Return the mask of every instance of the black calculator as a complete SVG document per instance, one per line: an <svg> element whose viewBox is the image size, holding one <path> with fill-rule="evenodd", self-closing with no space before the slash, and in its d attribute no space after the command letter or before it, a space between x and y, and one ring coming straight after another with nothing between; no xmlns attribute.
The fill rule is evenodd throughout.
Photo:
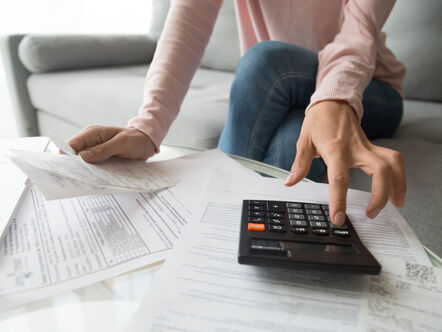
<svg viewBox="0 0 442 332"><path fill-rule="evenodd" d="M332 224L330 219L328 205L320 204L296 202L257 200L243 200L238 263L245 264L300 269L310 269L326 271L345 272L364 274L379 274L382 267L362 243L348 217L346 215L345 223L339 227Z"/></svg>

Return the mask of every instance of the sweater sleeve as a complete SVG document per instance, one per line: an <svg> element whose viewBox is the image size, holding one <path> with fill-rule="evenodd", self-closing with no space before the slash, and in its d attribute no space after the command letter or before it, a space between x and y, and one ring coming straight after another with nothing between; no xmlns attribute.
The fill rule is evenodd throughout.
<svg viewBox="0 0 442 332"><path fill-rule="evenodd" d="M156 50L145 80L143 103L140 108L138 116L129 120L128 127L136 128L150 137L156 147L157 151L171 124L176 117L194 74L199 66L202 56L210 38L219 10L222 4L222 0L174 0L171 4L162 33L159 39Z"/></svg>
<svg viewBox="0 0 442 332"><path fill-rule="evenodd" d="M319 63L316 84L316 88L306 112L314 105L324 100L342 100L347 101L354 111L360 121L363 114L362 95L372 78L375 70L378 43L382 39L381 30L394 5L395 0L348 0L345 5L343 22L339 32L331 43L327 44L319 53Z"/></svg>

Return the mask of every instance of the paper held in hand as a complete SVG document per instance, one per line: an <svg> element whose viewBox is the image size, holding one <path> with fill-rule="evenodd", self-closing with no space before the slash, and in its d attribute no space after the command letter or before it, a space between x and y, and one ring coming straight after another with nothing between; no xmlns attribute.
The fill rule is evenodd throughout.
<svg viewBox="0 0 442 332"><path fill-rule="evenodd" d="M128 160L115 157L99 164L91 164L86 162L66 143L59 139L51 137L52 140L64 154L37 152L18 150L11 150L14 154L9 157L33 182L48 200L66 198L78 196L122 192L150 192L166 188L174 185L179 181L172 173L161 169L154 163L148 163L138 160Z"/></svg>

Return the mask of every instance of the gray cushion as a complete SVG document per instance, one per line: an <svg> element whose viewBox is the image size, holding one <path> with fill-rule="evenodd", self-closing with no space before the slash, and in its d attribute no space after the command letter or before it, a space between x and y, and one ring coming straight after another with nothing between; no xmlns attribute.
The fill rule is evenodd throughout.
<svg viewBox="0 0 442 332"><path fill-rule="evenodd" d="M441 18L442 8L442 1L438 0L427 0L423 2L414 0L401 0L396 2L392 12L385 25L384 30L387 34L387 45L392 49L395 54L407 67L407 73L403 88L407 98L434 101L442 101L442 51L442 22Z"/></svg>
<svg viewBox="0 0 442 332"><path fill-rule="evenodd" d="M425 102L406 100L404 103L404 116L400 126L395 134L395 138L406 138L408 137L425 139L426 140L437 143L442 143L442 103Z"/></svg>
<svg viewBox="0 0 442 332"><path fill-rule="evenodd" d="M224 1L220 11L211 37L202 59L201 67L224 71L235 71L237 65L240 57L239 40L235 12L234 1ZM170 6L170 0L153 0L153 7L151 25L149 29L149 36L157 40L160 36L166 19L168 10Z"/></svg>
<svg viewBox="0 0 442 332"><path fill-rule="evenodd" d="M34 106L38 109L40 129L50 130L55 118L61 118L66 123L70 123L75 128L81 128L89 124L95 124L125 126L129 118L137 114L138 109L142 101L142 94L145 76L148 66L128 66L120 67L35 74L29 78L28 85L31 99ZM233 73L199 69L196 74L191 84L190 89L183 103L181 111L163 143L191 146L203 148L211 148L215 147L227 116L229 89L234 77ZM71 130L62 135L63 138L71 134Z"/></svg>
<svg viewBox="0 0 442 332"><path fill-rule="evenodd" d="M108 66L116 66L147 63L151 61L155 48L156 42L144 35L119 36L115 35L28 35L21 42L19 46L19 56L22 62L27 69L32 72L37 73L62 70Z"/></svg>
<svg viewBox="0 0 442 332"><path fill-rule="evenodd" d="M407 181L408 189L406 203L404 207L399 210L416 233L422 242L440 256L442 256L442 243L441 239L442 227L442 144L436 144L424 140L413 138L403 138L399 139L390 139L374 140L375 144L394 149L403 153L407 174ZM350 178L351 188L370 191L370 178L357 169L352 169Z"/></svg>
<svg viewBox="0 0 442 332"><path fill-rule="evenodd" d="M38 127L34 108L30 101L26 85L26 81L30 73L22 64L18 57L18 46L24 37L24 35L8 35L0 38L0 46L2 58L0 61L0 66L4 67L4 72L8 81L8 89L10 93L12 104L15 110L15 117L20 136L34 136L38 135Z"/></svg>

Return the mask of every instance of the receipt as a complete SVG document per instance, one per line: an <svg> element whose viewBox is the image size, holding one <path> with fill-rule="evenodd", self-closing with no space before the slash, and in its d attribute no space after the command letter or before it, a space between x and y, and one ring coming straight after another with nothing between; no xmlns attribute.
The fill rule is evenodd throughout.
<svg viewBox="0 0 442 332"><path fill-rule="evenodd" d="M378 276L370 276L361 309L361 315L359 326L359 331L412 331L416 332L441 331L442 325L442 310L440 306L442 302L442 270L434 267L411 262L405 262L391 258L386 265L384 262L384 271Z"/></svg>
<svg viewBox="0 0 442 332"><path fill-rule="evenodd" d="M166 188L174 185L179 181L172 172L165 171L158 167L156 163L148 163L138 160L128 160L114 157L100 164L90 164L84 161L67 143L55 138L51 138L65 154L59 154L17 150L10 150L15 154L9 157L35 184L48 200L73 197L83 195L88 195L118 192L150 192Z"/></svg>

